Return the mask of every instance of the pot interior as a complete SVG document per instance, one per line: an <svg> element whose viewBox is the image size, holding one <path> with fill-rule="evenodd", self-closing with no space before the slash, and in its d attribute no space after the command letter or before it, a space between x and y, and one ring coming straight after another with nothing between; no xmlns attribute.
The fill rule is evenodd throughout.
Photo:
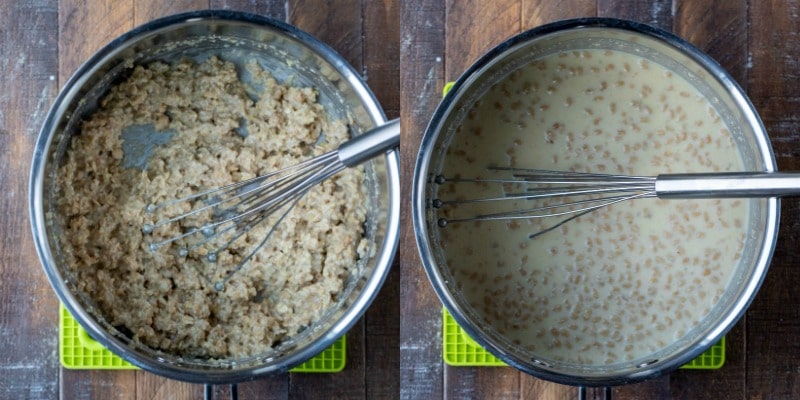
<svg viewBox="0 0 800 400"><path fill-rule="evenodd" d="M384 122L382 111L373 96L352 69L337 54L308 35L290 26L264 18L238 13L206 11L175 16L152 22L129 33L113 42L87 62L66 85L56 102L41 133L38 154L34 161L32 184L41 197L33 200L34 225L42 243L40 254L52 284L67 307L88 332L100 342L138 366L177 379L208 382L229 382L249 379L260 374L285 371L312 357L332 343L348 329L363 312L379 289L388 270L396 244L399 195L397 191L399 174L395 153L365 163L369 197L365 233L373 247L352 271L334 305L317 322L300 333L276 345L272 351L243 359L210 360L185 358L162 352L131 341L130 337L109 324L96 309L94 302L76 290L73 277L65 265L58 238L62 230L55 206L58 166L63 162L71 137L79 131L81 121L97 107L98 102L113 84L127 77L134 66L156 61L170 63L188 58L201 62L212 56L234 63L242 80L247 81L245 63L255 60L281 83L302 87L314 87L319 93L319 102L330 116L347 122L352 137Z"/></svg>
<svg viewBox="0 0 800 400"><path fill-rule="evenodd" d="M440 105L424 136L415 174L414 219L418 243L428 276L442 301L460 325L481 345L508 364L539 377L568 384L595 385L619 384L644 379L678 367L694 358L718 340L739 318L754 295L766 271L774 245L778 214L776 199L748 199L742 217L745 227L741 255L735 265L729 282L710 311L683 335L651 352L629 359L598 364L557 359L540 351L531 350L492 325L479 310L478 300L465 292L461 265L449 265L444 233L450 226L440 227L441 210L432 206L434 199L443 199L443 185L434 184L435 178L447 170L448 157L466 158L472 155L447 151L466 133L462 129L477 105L488 100L487 95L493 88L526 67L555 54L576 54L581 51L606 50L634 55L661 66L684 79L711 103L730 131L744 171L774 171L775 163L766 133L752 106L730 76L709 58L678 38L653 28L618 20L588 19L561 22L541 27L514 37L491 51L468 70L456 83ZM480 236L487 224L468 223L471 235ZM681 268L681 265L655 265L654 268ZM550 297L550 304L564 302L564 298ZM547 258L548 254L529 254L531 258ZM523 135L541 135L545 132L527 132ZM575 113L574 118L589 118ZM537 299L529 298L528 303L535 303ZM635 201L657 201L652 198ZM468 172L463 178L473 177ZM515 157L524 160L524 154Z"/></svg>

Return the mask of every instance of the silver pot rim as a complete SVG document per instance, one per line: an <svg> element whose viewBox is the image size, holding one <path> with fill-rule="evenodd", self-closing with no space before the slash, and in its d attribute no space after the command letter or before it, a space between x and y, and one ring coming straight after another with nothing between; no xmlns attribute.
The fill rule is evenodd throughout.
<svg viewBox="0 0 800 400"><path fill-rule="evenodd" d="M55 266L55 260L46 231L46 212L43 204L44 178L49 152L58 122L90 75L120 52L143 37L165 29L208 21L239 23L279 34L296 40L330 64L347 81L363 104L367 114L376 125L383 125L387 119L377 99L353 67L330 47L309 34L289 24L267 17L243 12L222 10L204 10L176 14L151 21L135 28L110 42L80 66L59 92L44 122L35 145L29 181L29 214L35 247L49 281L61 302L93 339L139 368L170 378L195 383L235 383L254 379L261 376L283 373L313 357L331 345L350 329L363 314L375 298L385 280L394 258L399 241L400 202L399 153L397 149L386 153L383 157L386 167L386 181L389 203L386 211L385 236L379 245L374 268L353 302L336 322L309 345L289 354L278 355L283 360L273 364L262 364L240 368L195 368L169 362L159 357L149 357L131 350L126 344L106 332L80 304Z"/></svg>
<svg viewBox="0 0 800 400"><path fill-rule="evenodd" d="M513 354L501 343L488 337L466 317L459 302L447 288L447 282L433 254L435 248L430 239L427 216L428 202L426 198L427 186L433 179L429 164L446 119L459 103L461 94L504 55L533 40L552 34L579 29L608 28L645 36L667 44L687 56L707 71L726 88L749 124L759 136L755 138L758 154L764 159L764 171L776 171L777 167L766 131L754 107L740 86L715 60L680 37L655 27L632 21L610 18L577 18L550 23L525 31L510 38L491 49L471 65L457 80L437 107L423 135L414 170L412 185L412 217L416 242L423 266L437 296L464 331L482 347L507 364L523 372L549 381L576 386L610 386L631 383L653 378L676 369L694 359L724 336L743 315L760 287L770 263L777 238L780 208L780 200L772 197L766 201L766 223L763 241L752 276L724 318L714 328L696 340L692 346L673 356L637 366L636 370L623 372L611 370L604 373L570 373L558 370L536 359L522 359Z"/></svg>

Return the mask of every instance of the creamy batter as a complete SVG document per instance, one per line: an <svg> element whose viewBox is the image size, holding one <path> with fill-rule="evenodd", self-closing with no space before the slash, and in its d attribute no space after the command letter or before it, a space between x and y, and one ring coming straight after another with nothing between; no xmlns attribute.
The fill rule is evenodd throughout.
<svg viewBox="0 0 800 400"><path fill-rule="evenodd" d="M547 359L595 365L609 364L643 358L682 337L705 317L727 287L743 250L748 208L746 200L677 200L637 199L593 212L532 240L529 236L557 222L552 219L453 223L439 229L448 267L469 302L484 320L515 343ZM590 50L555 54L540 59L516 71L492 88L469 112L447 152L442 172L445 177L494 177L487 165L632 175L656 175L662 173L734 171L744 169L732 135L710 102L685 80L657 64L634 55L616 51ZM440 199L475 198L503 195L502 186L447 183L439 188ZM448 206L439 210L440 216L451 219L507 209L530 207L530 201L501 206L494 204Z"/></svg>

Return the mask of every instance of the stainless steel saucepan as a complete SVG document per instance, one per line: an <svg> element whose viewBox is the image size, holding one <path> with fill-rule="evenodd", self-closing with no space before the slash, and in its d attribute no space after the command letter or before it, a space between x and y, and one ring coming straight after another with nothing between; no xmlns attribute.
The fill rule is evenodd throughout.
<svg viewBox="0 0 800 400"><path fill-rule="evenodd" d="M437 108L423 136L413 176L412 215L415 235L424 268L438 296L455 319L476 342L503 361L524 372L548 380L576 386L609 386L644 380L673 370L692 360L720 339L743 314L755 295L767 271L775 244L779 218L779 201L774 198L749 200L747 215L740 216L748 227L743 252L738 264L732 266L733 278L716 304L697 326L678 339L641 358L605 365L557 361L515 343L484 320L462 290L447 261L440 237L442 227L438 223L434 199L439 199L437 179L447 158L465 156L448 152L448 146L460 133L459 128L473 106L480 101L490 88L516 71L546 55L591 49L612 50L631 53L662 65L688 81L713 103L732 132L747 171L776 171L776 164L767 134L756 112L744 93L727 72L708 56L682 39L659 29L633 22L613 19L590 18L556 22L524 32L505 41L484 55L463 73ZM557 296L549 301L557 305L562 300ZM480 235L480 228L470 224L476 235ZM548 257L548 254L533 255L531 259ZM517 159L524 159L525 155L516 153Z"/></svg>
<svg viewBox="0 0 800 400"><path fill-rule="evenodd" d="M178 380L207 383L233 383L287 371L309 359L329 346L346 332L364 312L376 296L388 272L398 243L399 221L399 157L396 149L365 163L369 190L368 211L365 233L374 245L369 257L355 266L334 306L318 322L266 353L240 359L206 360L168 354L135 342L126 334L113 326L99 313L93 301L76 290L75 278L67 267L58 240L63 230L55 205L57 169L64 158L71 137L77 134L81 120L95 109L100 98L135 66L157 60L167 62L190 58L201 61L212 55L231 62L244 69L244 63L255 59L279 81L318 89L320 102L331 116L349 122L350 134L355 136L385 122L383 111L373 95L354 69L336 52L310 35L290 25L264 17L244 13L212 10L180 14L149 22L121 36L103 48L81 66L60 92L48 115L35 147L30 182L30 215L36 247L49 280L64 305L93 338L134 365L154 373Z"/></svg>

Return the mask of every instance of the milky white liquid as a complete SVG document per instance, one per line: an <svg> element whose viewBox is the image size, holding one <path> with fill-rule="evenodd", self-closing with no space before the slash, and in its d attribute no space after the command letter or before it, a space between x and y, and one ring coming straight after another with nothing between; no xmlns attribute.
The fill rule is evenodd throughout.
<svg viewBox="0 0 800 400"><path fill-rule="evenodd" d="M439 230L448 268L471 306L489 324L514 343L547 359L597 365L617 363L644 357L668 345L699 324L726 289L743 250L748 208L746 200L678 200L636 199L593 212L532 240L529 236L555 223L554 219L451 223ZM491 89L469 113L447 151L442 173L446 177L494 177L486 168L491 165L632 175L743 170L743 165L731 134L712 106L692 85L659 65L627 53L597 50L548 55L517 71ZM440 199L491 197L504 194L501 186L446 182L438 189ZM505 205L492 204L444 206L438 216L453 219L500 210L528 207L526 202Z"/></svg>

